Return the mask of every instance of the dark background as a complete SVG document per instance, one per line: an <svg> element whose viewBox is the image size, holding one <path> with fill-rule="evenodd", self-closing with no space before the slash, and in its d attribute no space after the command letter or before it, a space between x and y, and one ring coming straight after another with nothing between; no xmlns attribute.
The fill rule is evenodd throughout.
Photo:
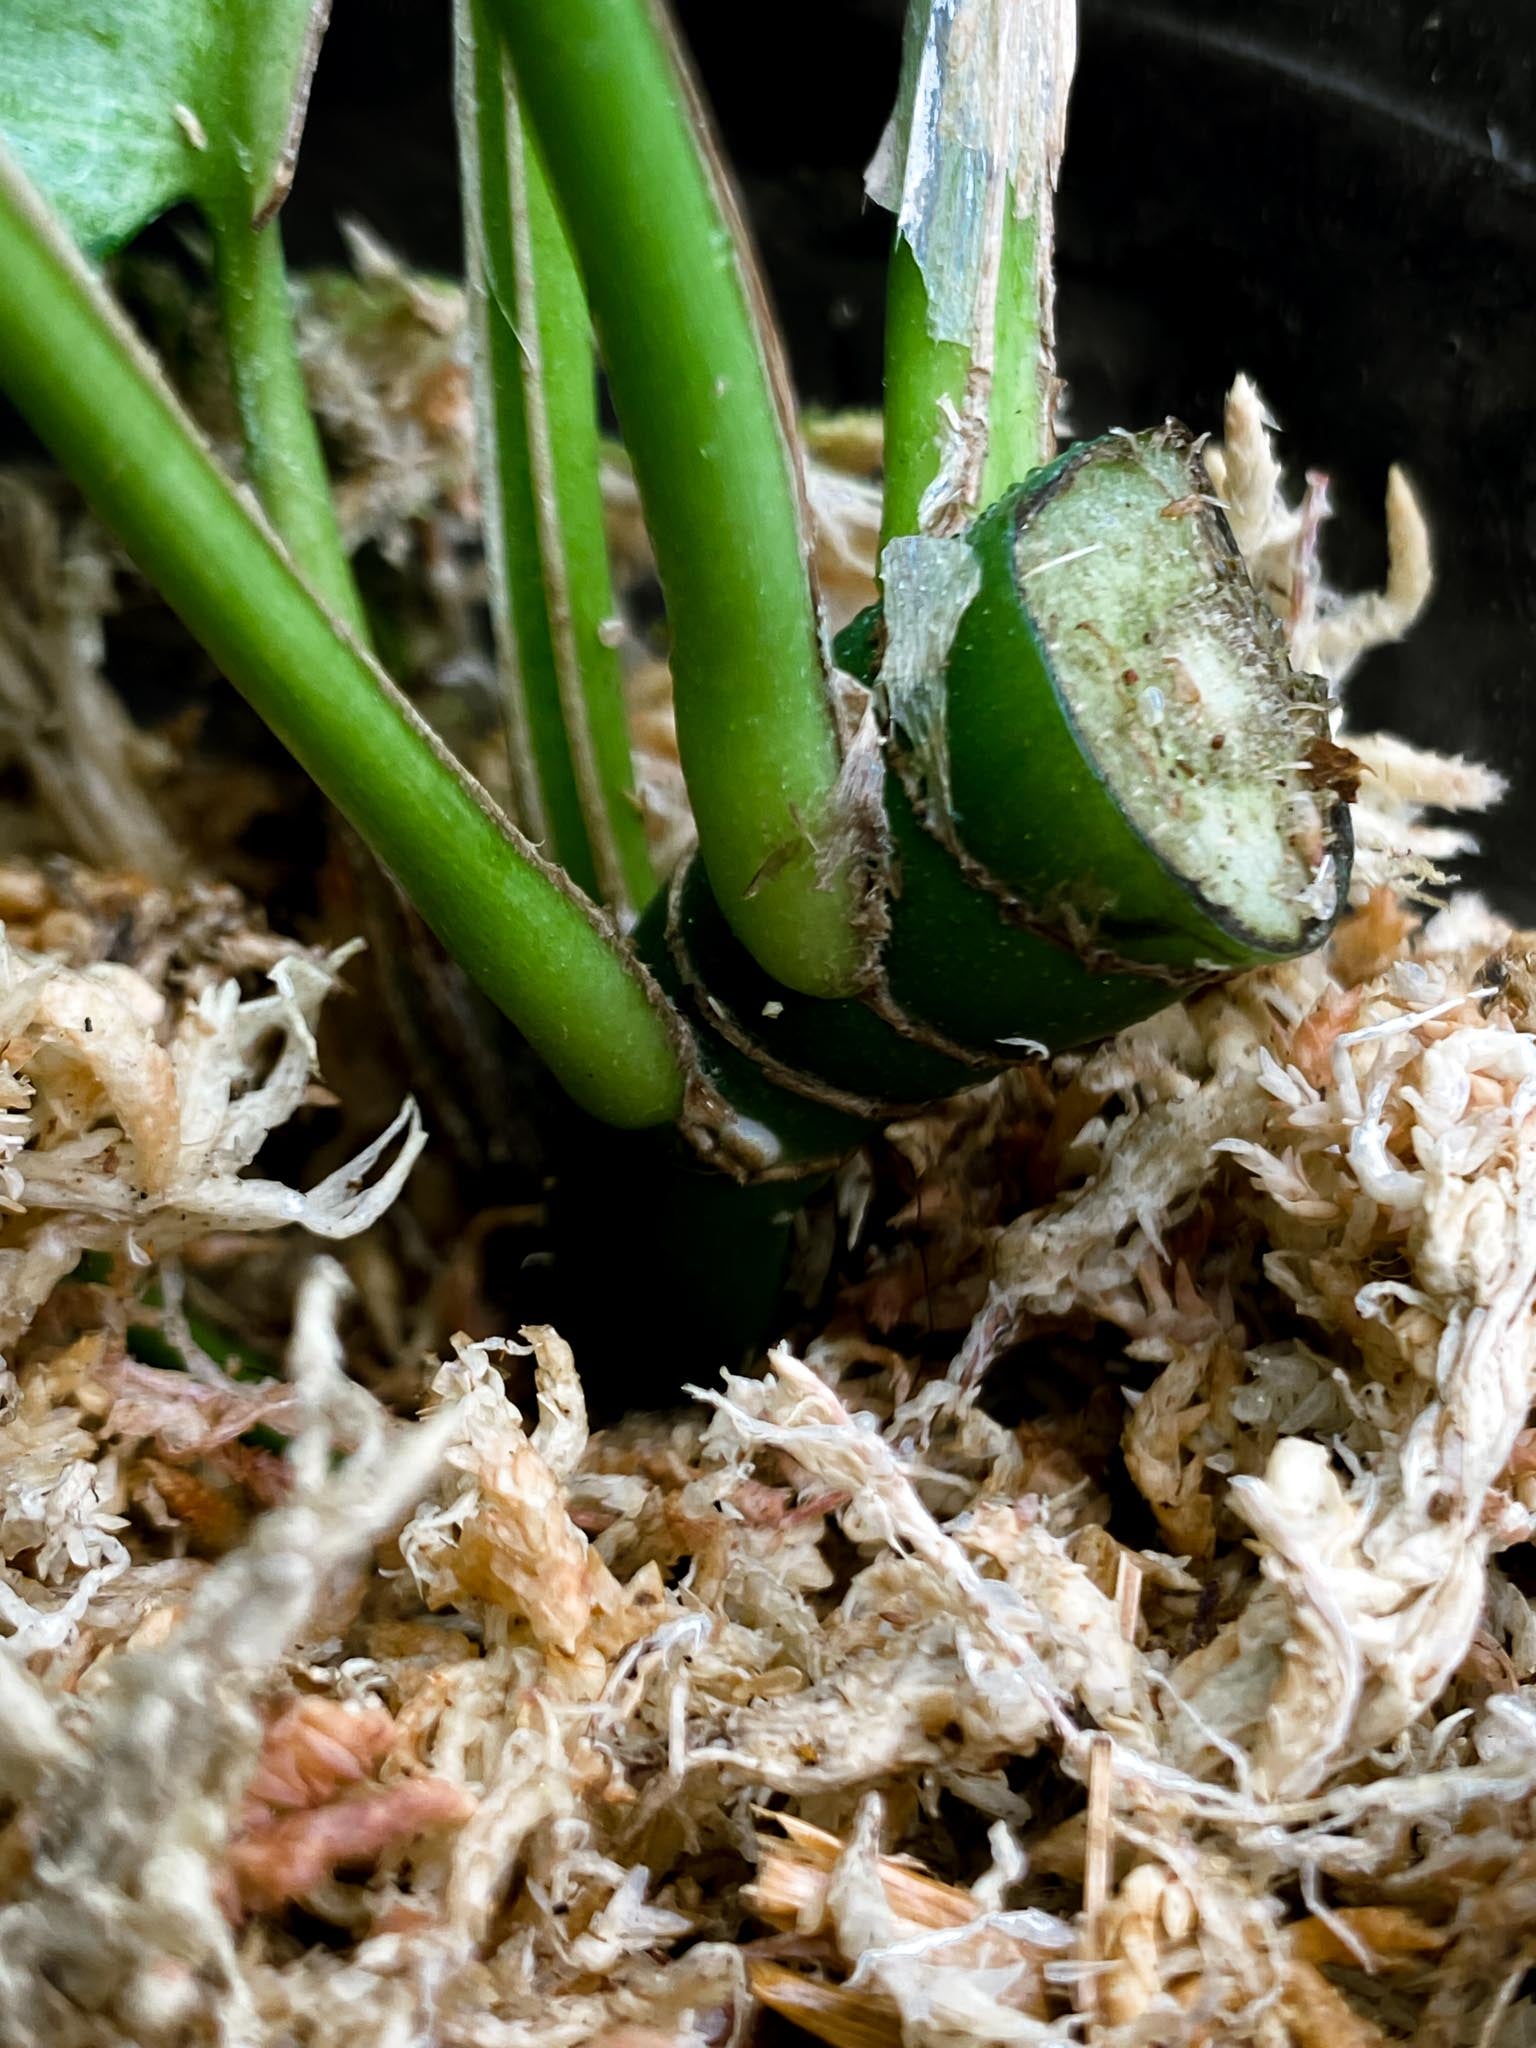
<svg viewBox="0 0 1536 2048"><path fill-rule="evenodd" d="M1515 780L1510 800L1485 829L1486 860L1466 866L1512 914L1536 922L1536 851L1527 828L1536 786L1536 274L1536 1L1255 0L1085 0L1059 231L1060 324L1074 429L1145 425L1171 411L1200 429L1214 426L1233 369L1250 370L1285 427L1296 468L1324 467L1335 484L1328 566L1344 588L1378 582L1383 569L1380 502L1388 462L1406 462L1431 512L1441 584L1430 613L1407 646L1373 656L1352 684L1353 719L1496 763ZM805 398L821 404L876 403L885 219L862 204L861 175L894 92L901 10L897 0L783 0L771 7L683 0L679 10L750 206ZM298 261L335 259L334 216L354 212L419 262L456 268L458 247L446 0L336 0L287 232Z"/></svg>

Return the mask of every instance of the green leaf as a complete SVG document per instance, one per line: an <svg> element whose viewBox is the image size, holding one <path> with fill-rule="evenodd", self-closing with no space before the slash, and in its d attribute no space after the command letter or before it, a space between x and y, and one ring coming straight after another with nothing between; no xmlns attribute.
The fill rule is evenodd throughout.
<svg viewBox="0 0 1536 2048"><path fill-rule="evenodd" d="M170 206L190 199L224 231L264 223L285 197L329 0L0 0L0 126L31 179L48 195L81 245L97 257L111 252Z"/></svg>
<svg viewBox="0 0 1536 2048"><path fill-rule="evenodd" d="M329 0L0 0L0 132L88 255L106 256L173 204L195 202L213 229L216 275L250 478L294 558L337 617L361 634L365 621L335 523L321 446L307 408L277 230L269 224L287 191Z"/></svg>

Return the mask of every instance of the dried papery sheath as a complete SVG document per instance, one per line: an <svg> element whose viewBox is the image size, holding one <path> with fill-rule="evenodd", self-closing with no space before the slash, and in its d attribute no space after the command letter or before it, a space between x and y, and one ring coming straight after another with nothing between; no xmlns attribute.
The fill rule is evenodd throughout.
<svg viewBox="0 0 1536 2048"><path fill-rule="evenodd" d="M914 254L928 293L928 325L933 337L968 346L981 364L991 365L999 257L997 232L1010 192L1016 214L1034 216L1051 199L1064 146L1067 97L1076 58L1075 6L1029 0L934 0L924 23L911 25L904 54L899 103L866 175L868 195L896 215L898 231Z"/></svg>
<svg viewBox="0 0 1536 2048"><path fill-rule="evenodd" d="M913 755L925 764L942 804L949 804L946 668L955 633L981 586L978 558L961 537L899 536L888 543L880 556L885 648L880 671L881 687L889 717L900 728Z"/></svg>

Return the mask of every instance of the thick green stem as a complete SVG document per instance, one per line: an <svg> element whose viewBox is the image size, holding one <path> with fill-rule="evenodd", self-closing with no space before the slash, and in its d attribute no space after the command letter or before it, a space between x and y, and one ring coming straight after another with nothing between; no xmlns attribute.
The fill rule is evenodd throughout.
<svg viewBox="0 0 1536 2048"><path fill-rule="evenodd" d="M9 394L189 629L395 875L444 944L514 1022L581 1106L617 1125L644 1126L671 1121L681 1108L685 1082L669 1013L591 908L515 834L397 691L292 569L269 531L245 508L125 321L13 161L0 150L0 376Z"/></svg>
<svg viewBox="0 0 1536 2048"><path fill-rule="evenodd" d="M610 631L617 614L604 533L591 328L581 282L531 138L520 116L504 51L478 0L458 0L459 122L468 270L475 320L482 491L514 789L524 826L582 887L625 915L644 904L655 887L633 775L618 657Z"/></svg>
<svg viewBox="0 0 1536 2048"><path fill-rule="evenodd" d="M505 42L582 270L611 389L635 470L668 607L680 751L713 890L733 929L774 978L812 994L845 994L860 982L857 876L818 876L818 855L828 844L840 764L809 567L797 450L781 367L729 194L713 158L691 89L655 0L485 0Z"/></svg>
<svg viewBox="0 0 1536 2048"><path fill-rule="evenodd" d="M885 484L881 541L926 530L922 502L939 477L955 434L950 422L964 422L981 388L970 349L931 333L931 300L909 243L897 233L888 274L885 353ZM986 507L1055 453L1040 382L1051 374L1035 278L1036 222L1013 214L1011 202L1003 225L997 320L985 385L985 447L970 513Z"/></svg>
<svg viewBox="0 0 1536 2048"><path fill-rule="evenodd" d="M890 141L872 175L872 188L898 217L888 284L886 339L886 492L883 537L952 533L1053 454L1052 198L1073 56L1073 0L1022 0L988 7L979 0L909 0L900 99Z"/></svg>
<svg viewBox="0 0 1536 2048"><path fill-rule="evenodd" d="M268 516L302 574L337 617L362 638L366 633L365 617L338 526L323 451L309 407L297 353L293 314L279 230L275 222L255 231L238 216L230 226L215 228L216 271L222 319L249 474Z"/></svg>
<svg viewBox="0 0 1536 2048"><path fill-rule="evenodd" d="M686 867L672 890L668 935L678 1000L691 1004L701 1056L734 1106L780 1136L782 1156L805 1165L847 1138L793 1122L785 1097L872 1123L1025 1055L1064 1051L1106 1037L1221 975L1305 952L1320 942L1347 898L1351 838L1322 686L1291 671L1281 627L1248 582L1190 435L1170 424L1147 435L1117 434L1080 446L999 499L961 537L909 539L898 548L969 563L968 602L945 627L944 718L926 716L933 672L907 646L955 581L911 581L897 556L882 605L854 620L838 639L839 662L891 705L884 801L901 888L891 896L880 986L864 1001L797 998L768 982L724 927L697 867ZM759 1073L756 1102L740 1077L744 1060Z"/></svg>

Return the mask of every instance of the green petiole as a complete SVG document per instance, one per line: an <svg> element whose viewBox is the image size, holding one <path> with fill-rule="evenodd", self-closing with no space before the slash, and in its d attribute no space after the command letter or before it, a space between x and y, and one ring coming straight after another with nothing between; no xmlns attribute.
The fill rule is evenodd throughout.
<svg viewBox="0 0 1536 2048"><path fill-rule="evenodd" d="M634 1127L670 1122L682 1107L685 1077L673 1020L654 988L588 904L506 822L403 697L292 569L272 534L243 504L127 323L8 153L0 150L0 359L10 396L192 633L399 880L437 936L523 1033L578 1103L609 1122Z"/></svg>
<svg viewBox="0 0 1536 2048"><path fill-rule="evenodd" d="M231 231L215 234L215 273L232 381L250 475L266 512L300 570L336 617L359 638L366 638L366 619L337 523L323 451L308 404L296 347L292 311L278 223L254 230L242 221Z"/></svg>
<svg viewBox="0 0 1536 2048"><path fill-rule="evenodd" d="M458 0L459 124L466 219L467 269L480 372L476 386L486 538L514 788L522 824L583 890L627 916L642 907L655 888L634 781L618 655L611 636L617 614L604 533L591 329L582 286L535 147L520 113L507 60L480 0Z"/></svg>
<svg viewBox="0 0 1536 2048"><path fill-rule="evenodd" d="M886 488L882 537L955 533L1054 453L1053 195L1075 49L1075 0L1030 0L1030 5L977 4L977 0L909 0L898 106L870 178L871 193L897 215L888 281L885 364Z"/></svg>
<svg viewBox="0 0 1536 2048"><path fill-rule="evenodd" d="M849 993L863 980L859 878L833 856L840 760L809 566L798 453L780 359L727 188L708 146L703 121L661 10L649 0L484 0L510 54L522 97L583 273L602 357L643 500L669 616L679 747L712 888L734 931L775 979L815 996Z"/></svg>

